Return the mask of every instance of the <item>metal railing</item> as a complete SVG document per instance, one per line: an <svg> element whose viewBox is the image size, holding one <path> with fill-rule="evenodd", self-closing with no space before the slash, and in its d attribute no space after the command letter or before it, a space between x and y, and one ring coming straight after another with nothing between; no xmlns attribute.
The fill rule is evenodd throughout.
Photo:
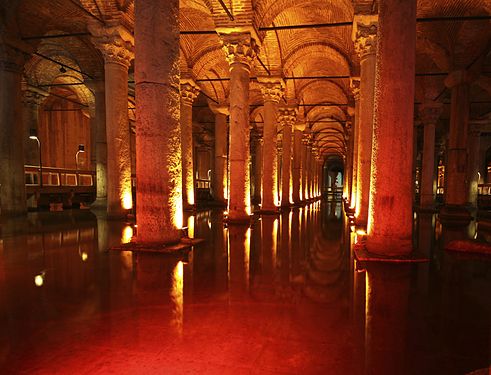
<svg viewBox="0 0 491 375"><path fill-rule="evenodd" d="M89 187L94 186L95 175L95 171L79 170L46 167L42 166L42 183L41 185L40 172L40 168L36 166L25 165L25 176L26 186L31 187L39 187L43 186L50 187L75 187L79 186L84 187Z"/></svg>

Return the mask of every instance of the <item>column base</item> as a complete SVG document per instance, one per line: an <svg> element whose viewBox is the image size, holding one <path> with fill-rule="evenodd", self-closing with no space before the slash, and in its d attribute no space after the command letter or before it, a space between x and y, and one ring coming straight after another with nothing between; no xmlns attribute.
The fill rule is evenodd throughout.
<svg viewBox="0 0 491 375"><path fill-rule="evenodd" d="M98 210L107 210L107 198L96 198L96 199L90 206L91 209Z"/></svg>
<svg viewBox="0 0 491 375"><path fill-rule="evenodd" d="M435 205L428 205L424 206L420 206L416 208L416 211L420 213L435 213L438 211Z"/></svg>
<svg viewBox="0 0 491 375"><path fill-rule="evenodd" d="M196 205L194 204L192 205L187 204L183 205L183 211L194 213L196 212Z"/></svg>
<svg viewBox="0 0 491 375"><path fill-rule="evenodd" d="M224 218L224 222L228 224L229 225L250 225L252 220L252 217L247 215L248 216L229 217Z"/></svg>
<svg viewBox="0 0 491 375"><path fill-rule="evenodd" d="M401 255L393 255L395 256L387 255L377 254L369 252L364 241L354 245L354 250L355 258L362 266L365 264L374 262L383 263L422 263L429 262L429 258L422 253L418 251L413 251L407 254ZM357 269L359 266L357 264Z"/></svg>
<svg viewBox="0 0 491 375"><path fill-rule="evenodd" d="M275 209L262 209L262 208L254 212L255 214L268 215L276 215L280 213L280 208L278 207Z"/></svg>
<svg viewBox="0 0 491 375"><path fill-rule="evenodd" d="M448 226L465 226L469 224L473 219L470 213L466 207L457 205L446 205L442 207L439 213L439 217L442 224Z"/></svg>
<svg viewBox="0 0 491 375"><path fill-rule="evenodd" d="M202 239L181 238L179 242L173 242L169 243L161 242L138 242L137 238L128 243L115 246L110 248L109 250L126 251L138 252L151 253L161 253L177 255L187 255L193 246L200 243L205 240Z"/></svg>

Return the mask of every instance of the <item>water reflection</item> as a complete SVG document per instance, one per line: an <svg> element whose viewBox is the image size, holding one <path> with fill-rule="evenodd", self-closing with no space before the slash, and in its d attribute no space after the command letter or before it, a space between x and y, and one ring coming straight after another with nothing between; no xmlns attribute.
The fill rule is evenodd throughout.
<svg viewBox="0 0 491 375"><path fill-rule="evenodd" d="M37 220L35 229L3 237L0 242L0 324L7 329L0 330L0 367L8 366L11 373L32 372L43 358L25 355L35 350L50 359L41 363L48 372L56 372L51 363L62 363L67 369L73 354L65 344L75 340L81 347L82 339L92 343L86 353L89 362L100 357L101 350L123 362L134 353L145 353L145 363L152 363L148 353L169 353L169 361L179 358L220 366L212 370L218 373L239 362L243 368L274 372L357 374L388 374L465 373L485 366L489 360L491 317L491 269L489 263L459 259L441 251L442 240L448 237L447 228L442 228L441 238L437 240L438 223L432 215L417 215L415 237L418 249L432 260L428 264L407 266L379 265L356 269L352 247L356 233L350 233L348 224L340 214L341 202L319 202L273 215L257 216L250 227L237 225L224 226L222 210L203 211L184 218L193 237L205 239L185 257L107 250L112 246L130 240L135 229L132 224L109 221L103 216L67 217L49 221ZM188 367L188 361L179 361L182 366L175 372L204 372ZM125 359L119 353L122 347Z"/></svg>

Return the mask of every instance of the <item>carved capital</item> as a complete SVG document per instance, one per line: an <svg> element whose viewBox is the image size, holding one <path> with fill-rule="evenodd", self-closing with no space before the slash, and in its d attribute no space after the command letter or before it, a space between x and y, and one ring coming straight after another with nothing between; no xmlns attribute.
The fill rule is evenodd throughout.
<svg viewBox="0 0 491 375"><path fill-rule="evenodd" d="M377 35L378 15L356 15L353 24L352 35L352 39L355 45L355 50L362 59L369 55L376 53L377 43Z"/></svg>
<svg viewBox="0 0 491 375"><path fill-rule="evenodd" d="M435 102L430 103L426 103L420 106L419 111L419 117L421 121L424 125L429 124L436 124L438 120L442 113L443 107L442 103Z"/></svg>
<svg viewBox="0 0 491 375"><path fill-rule="evenodd" d="M193 103L195 99L196 99L200 92L200 90L196 83L191 79L183 79L185 80L181 80L180 89L181 99L183 103L192 106Z"/></svg>
<svg viewBox="0 0 491 375"><path fill-rule="evenodd" d="M291 129L295 123L297 118L298 109L295 107L280 107L278 111L278 120L279 124L283 127L288 125Z"/></svg>
<svg viewBox="0 0 491 375"><path fill-rule="evenodd" d="M89 24L88 28L93 37L92 36L92 41L96 47L102 52L105 63L109 63L118 64L129 68L134 57L134 39L131 33L125 28L119 25L105 27L95 23Z"/></svg>
<svg viewBox="0 0 491 375"><path fill-rule="evenodd" d="M24 105L36 107L40 106L49 95L48 93L32 88L33 89L29 88L22 91L22 101Z"/></svg>
<svg viewBox="0 0 491 375"><path fill-rule="evenodd" d="M360 78L358 77L351 77L350 80L350 89L354 97L355 101L358 101L360 98Z"/></svg>
<svg viewBox="0 0 491 375"><path fill-rule="evenodd" d="M283 95L285 86L284 82L281 78L277 77L258 77L258 81L261 85L261 91L263 95L264 101L271 101L275 103L279 103Z"/></svg>
<svg viewBox="0 0 491 375"><path fill-rule="evenodd" d="M250 70L251 67L255 58L259 52L259 47L249 33L232 33L228 34L221 34L222 47L226 55L226 58L231 67L234 64L243 64Z"/></svg>
<svg viewBox="0 0 491 375"><path fill-rule="evenodd" d="M209 100L208 101L209 107L210 109L215 115L220 114L227 116L231 115L230 114L229 105L225 103L223 103L217 104Z"/></svg>

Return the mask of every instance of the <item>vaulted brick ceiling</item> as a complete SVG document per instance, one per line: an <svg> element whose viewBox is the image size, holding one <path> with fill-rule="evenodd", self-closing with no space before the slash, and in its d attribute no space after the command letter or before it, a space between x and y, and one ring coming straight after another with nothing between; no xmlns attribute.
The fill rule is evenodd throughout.
<svg viewBox="0 0 491 375"><path fill-rule="evenodd" d="M376 0L226 0L225 3L235 17L235 21L230 21L218 0L181 0L181 31L214 31L216 26L252 25L258 32L261 50L251 75L255 77L272 73L286 78L285 102L296 101L300 106L299 118L310 127L323 154L343 154L345 150L345 130L349 107L353 102L348 78L318 79L299 79L314 76L358 76L359 60L354 51L350 26L271 30L265 28L285 26L351 22L355 13L373 12L376 8ZM22 36L37 54L25 66L25 81L33 85L79 82L103 77L103 62L101 54L91 43L87 28L88 22L97 19L107 22L118 20L131 31L134 23L134 2L130 0L11 0L0 3L0 28ZM489 74L491 70L491 23L490 19L474 20L431 21L427 18L469 16L489 16L491 12L491 0L418 0L417 51L417 73L442 73L416 77L416 102L432 99L449 102L449 92L443 82L446 73L456 69L478 67L482 77L472 86L471 117L483 116L491 111L491 86ZM228 67L216 32L181 36L181 72L198 80L228 77ZM199 81L202 92L217 102L226 102L228 95L228 81ZM251 83L251 105L261 105L260 85L253 79ZM91 99L86 89L80 88L76 91L82 102L89 103ZM65 73L59 71L60 66L43 58L43 55L73 68ZM32 37L56 34L81 34L70 37L42 39ZM252 120L261 117L261 108L255 110ZM448 104L444 113L444 119L449 117Z"/></svg>

